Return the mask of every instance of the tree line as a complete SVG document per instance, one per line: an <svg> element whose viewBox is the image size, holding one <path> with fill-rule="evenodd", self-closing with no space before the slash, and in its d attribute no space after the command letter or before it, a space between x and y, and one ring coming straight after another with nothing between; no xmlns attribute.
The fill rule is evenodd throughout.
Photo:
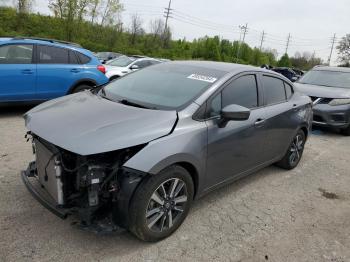
<svg viewBox="0 0 350 262"><path fill-rule="evenodd" d="M52 15L35 14L32 9L34 0L16 0L14 7L0 7L0 36L31 36L56 39L75 42L92 51L112 51L127 54L144 55L167 58L175 60L180 59L193 59L232 62L259 66L265 64L276 66L296 67L305 70L311 69L314 65L322 63L322 60L309 53L296 53L294 57L289 58L286 53L279 61L277 57L277 51L273 49L262 49L251 47L247 44L220 38L219 36L210 37L206 36L190 41L185 39L173 40L170 27L166 27L163 19L153 19L148 26L148 31L145 30L145 24L141 16L136 14L132 15L130 25L126 26L123 22L121 14L125 10L119 0L48 0L48 6Z"/></svg>

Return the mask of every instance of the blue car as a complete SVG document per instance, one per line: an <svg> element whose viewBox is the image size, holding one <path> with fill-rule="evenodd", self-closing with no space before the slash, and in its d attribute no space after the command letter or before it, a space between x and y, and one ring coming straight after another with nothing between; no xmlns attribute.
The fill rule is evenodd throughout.
<svg viewBox="0 0 350 262"><path fill-rule="evenodd" d="M89 51L76 44L47 39L29 38L0 38L0 103L17 102L39 102L88 89L94 86L107 83L108 79L105 75L105 68L95 56Z"/></svg>

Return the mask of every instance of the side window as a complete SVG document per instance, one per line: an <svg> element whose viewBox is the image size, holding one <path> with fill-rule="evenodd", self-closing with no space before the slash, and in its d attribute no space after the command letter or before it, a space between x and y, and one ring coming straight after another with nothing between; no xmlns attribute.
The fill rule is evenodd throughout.
<svg viewBox="0 0 350 262"><path fill-rule="evenodd" d="M264 97L265 97L266 104L269 105L279 103L286 101L286 94L285 90L284 83L283 81L277 78L268 76L263 76Z"/></svg>
<svg viewBox="0 0 350 262"><path fill-rule="evenodd" d="M80 63L81 64L85 64L89 63L91 59L87 56L79 52L76 52L77 55L79 59Z"/></svg>
<svg viewBox="0 0 350 262"><path fill-rule="evenodd" d="M38 63L43 64L69 64L69 50L68 50L64 48L60 48L56 47L39 45L38 48Z"/></svg>
<svg viewBox="0 0 350 262"><path fill-rule="evenodd" d="M219 93L215 98L211 100L210 106L208 112L207 118L208 116L208 118L220 115L220 112L222 108L222 100L221 93Z"/></svg>
<svg viewBox="0 0 350 262"><path fill-rule="evenodd" d="M292 97L293 93L293 88L288 83L284 82L286 95L287 99L290 99Z"/></svg>
<svg viewBox="0 0 350 262"><path fill-rule="evenodd" d="M258 106L258 99L257 84L255 75L247 75L239 78L233 81L227 86L226 86L222 92L222 106L223 108L228 105L235 104L249 108L254 108Z"/></svg>
<svg viewBox="0 0 350 262"><path fill-rule="evenodd" d="M136 65L140 68L142 68L146 67L150 65L149 61L145 60L141 60L143 61L139 61L134 64Z"/></svg>
<svg viewBox="0 0 350 262"><path fill-rule="evenodd" d="M75 53L75 52L70 50L69 53L69 63L72 64L80 64L78 59Z"/></svg>
<svg viewBox="0 0 350 262"><path fill-rule="evenodd" d="M33 50L33 45L3 45L5 46L0 46L0 64L31 64L32 62Z"/></svg>
<svg viewBox="0 0 350 262"><path fill-rule="evenodd" d="M150 60L149 63L150 61L150 65L158 64L161 62L154 60Z"/></svg>

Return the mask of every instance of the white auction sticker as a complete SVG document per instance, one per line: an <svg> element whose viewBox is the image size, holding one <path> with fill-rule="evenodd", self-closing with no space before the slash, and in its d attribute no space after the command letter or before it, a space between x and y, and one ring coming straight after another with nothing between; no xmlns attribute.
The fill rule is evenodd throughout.
<svg viewBox="0 0 350 262"><path fill-rule="evenodd" d="M193 74L189 76L186 78L197 80L203 81L211 83L213 83L218 79L213 77L201 75L195 74Z"/></svg>

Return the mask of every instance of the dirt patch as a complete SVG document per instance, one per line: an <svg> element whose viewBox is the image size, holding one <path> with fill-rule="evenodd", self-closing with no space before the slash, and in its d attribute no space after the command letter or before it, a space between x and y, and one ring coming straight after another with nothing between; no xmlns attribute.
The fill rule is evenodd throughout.
<svg viewBox="0 0 350 262"><path fill-rule="evenodd" d="M328 199L339 199L339 196L337 194L330 192L329 192L324 189L320 188L318 189L322 194L322 196Z"/></svg>

